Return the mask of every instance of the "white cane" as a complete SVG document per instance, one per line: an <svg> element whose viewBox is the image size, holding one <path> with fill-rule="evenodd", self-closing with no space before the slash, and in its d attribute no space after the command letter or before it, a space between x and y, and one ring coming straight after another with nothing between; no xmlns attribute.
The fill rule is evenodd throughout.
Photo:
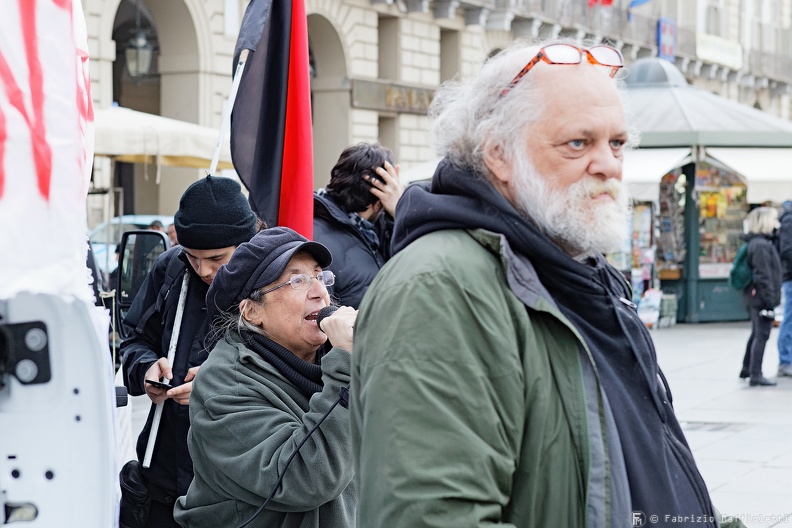
<svg viewBox="0 0 792 528"><path fill-rule="evenodd" d="M184 277L176 311L172 334L169 346L167 358L169 365L173 366L174 357L179 335L189 282L189 271L185 271ZM144 458L142 466L149 469L151 461L161 419L164 401L156 405ZM164 383L168 384L169 380L163 379Z"/></svg>
<svg viewBox="0 0 792 528"><path fill-rule="evenodd" d="M225 105L219 135L208 174L214 175L218 164L222 145L230 127L230 116L237 93L245 63L249 50L245 49L241 51L240 56L234 76L228 100Z"/></svg>

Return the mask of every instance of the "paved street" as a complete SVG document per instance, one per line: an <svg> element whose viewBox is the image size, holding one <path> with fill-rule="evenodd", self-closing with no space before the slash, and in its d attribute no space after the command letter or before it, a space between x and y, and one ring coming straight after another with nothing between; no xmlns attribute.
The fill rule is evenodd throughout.
<svg viewBox="0 0 792 528"><path fill-rule="evenodd" d="M747 381L738 378L747 339L750 333L750 323L677 324L673 327L652 330L658 353L659 362L669 380L676 410L696 459L716 505L722 513L742 516L747 527L792 527L792 378L778 378L778 387L749 387ZM773 328L764 359L764 375L771 379L775 379L778 363L776 343L778 330Z"/></svg>

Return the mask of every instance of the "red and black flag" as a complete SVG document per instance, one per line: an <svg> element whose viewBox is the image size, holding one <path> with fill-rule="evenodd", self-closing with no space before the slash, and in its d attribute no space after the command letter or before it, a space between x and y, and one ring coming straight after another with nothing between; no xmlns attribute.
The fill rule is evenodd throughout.
<svg viewBox="0 0 792 528"><path fill-rule="evenodd" d="M234 56L234 68L243 49L250 50L243 70L231 115L230 139L232 159L236 170L249 192L249 200L254 211L271 226L287 226L311 239L313 220L313 157L307 21L304 0L251 0L243 18Z"/></svg>

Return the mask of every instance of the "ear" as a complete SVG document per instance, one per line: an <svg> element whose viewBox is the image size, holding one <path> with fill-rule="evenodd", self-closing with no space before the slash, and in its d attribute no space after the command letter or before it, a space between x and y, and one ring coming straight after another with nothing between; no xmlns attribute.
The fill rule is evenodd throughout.
<svg viewBox="0 0 792 528"><path fill-rule="evenodd" d="M245 300L241 301L239 306L241 315L244 319L257 326L261 326L261 312L259 309L259 304L253 302L248 299L243 299Z"/></svg>
<svg viewBox="0 0 792 528"><path fill-rule="evenodd" d="M507 162L502 146L493 142L488 140L484 146L483 162L496 181L492 183L499 183L503 185L508 185L512 178L511 164Z"/></svg>

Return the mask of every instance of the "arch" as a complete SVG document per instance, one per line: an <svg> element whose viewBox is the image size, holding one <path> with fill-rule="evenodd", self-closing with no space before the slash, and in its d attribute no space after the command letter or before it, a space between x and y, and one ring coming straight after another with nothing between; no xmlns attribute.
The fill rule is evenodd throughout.
<svg viewBox="0 0 792 528"><path fill-rule="evenodd" d="M345 76L348 71L346 47L340 36L340 31L326 15L318 13L308 13L308 26L309 42L312 48L312 52L317 64L321 64L322 71L317 71L317 75L322 77ZM312 45L314 40L323 45L319 46Z"/></svg>
<svg viewBox="0 0 792 528"><path fill-rule="evenodd" d="M160 46L159 59L161 114L165 116L206 125L211 125L213 105L210 80L211 72L208 66L213 60L213 48L209 32L210 24L205 15L206 3L198 0L147 0L154 24L158 31ZM150 185L151 193L156 197L157 211L170 214L176 211L181 194L197 177L197 170L182 168L163 168L159 184Z"/></svg>
<svg viewBox="0 0 792 528"><path fill-rule="evenodd" d="M191 28L195 34L195 41L199 62L198 66L201 72L207 72L211 70L213 51L209 21L200 0L171 0L164 2L157 0L150 0L147 4L152 14L155 27L159 30L157 18L162 18L162 14L156 15L157 10L161 13L164 5L174 4L177 9L186 8L186 12L192 22ZM100 0L101 5L100 12L98 37L100 41L100 49L104 49L112 43L113 27L117 11L122 0ZM179 24L179 30L172 33L179 35L184 30L184 26Z"/></svg>
<svg viewBox="0 0 792 528"><path fill-rule="evenodd" d="M214 50L210 22L206 10L210 8L201 0L140 0L156 32L159 45L158 68L160 82L158 95L160 115L200 124L212 124L214 104L212 86ZM177 209L179 198L186 187L196 179L197 170L180 168L162 168L160 182L146 174L146 168L139 166L134 171L132 187L134 191L133 201L136 212L165 212L169 214ZM98 32L100 55L100 82L103 94L99 104L109 104L107 95L113 93L112 82L112 64L115 59L113 33L116 16L123 0L93 0L101 3L93 10L100 12ZM126 0L134 5L138 0Z"/></svg>
<svg viewBox="0 0 792 528"><path fill-rule="evenodd" d="M329 55L334 56L336 61L340 58L343 62L343 74L346 75L350 68L346 58L349 56L348 50L351 44L344 37L350 34L343 32L343 22L340 11L341 3L337 3L329 4L335 9L327 9L326 4L313 0L306 0L306 9L308 17L309 31L309 40L311 39L312 27L327 37L328 42L333 42L329 49L324 51ZM339 66L341 62L336 62Z"/></svg>
<svg viewBox="0 0 792 528"><path fill-rule="evenodd" d="M314 183L316 187L323 187L329 180L329 175L341 152L350 143L351 131L351 101L346 54L340 34L330 20L322 14L312 13L308 15L308 34L314 70L311 86L312 96L314 175Z"/></svg>

